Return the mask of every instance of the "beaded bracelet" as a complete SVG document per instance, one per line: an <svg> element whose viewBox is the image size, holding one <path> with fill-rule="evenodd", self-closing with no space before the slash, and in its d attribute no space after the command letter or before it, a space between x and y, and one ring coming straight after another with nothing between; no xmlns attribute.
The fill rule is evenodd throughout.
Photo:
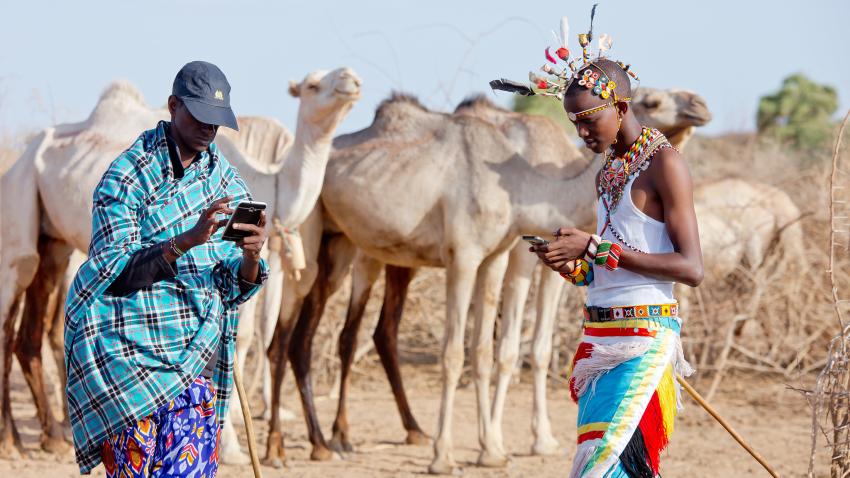
<svg viewBox="0 0 850 478"><path fill-rule="evenodd" d="M562 277L574 285L579 286L588 286L593 280L594 276L591 264L583 259L578 259L574 261L574 269L568 273L559 273Z"/></svg>
<svg viewBox="0 0 850 478"><path fill-rule="evenodd" d="M608 256L612 243L606 240L602 240L598 245L594 262L595 265L604 266L606 263Z"/></svg>
<svg viewBox="0 0 850 478"><path fill-rule="evenodd" d="M612 243L608 252L608 256L605 263L605 267L610 271L615 271L618 267L620 257L622 253L622 247L618 244Z"/></svg>
<svg viewBox="0 0 850 478"><path fill-rule="evenodd" d="M176 244L176 238L172 237L173 238L170 238L168 242L170 250L174 254L178 257L180 257L185 254L185 252L179 249L179 248Z"/></svg>
<svg viewBox="0 0 850 478"><path fill-rule="evenodd" d="M593 234L590 239L584 256L584 260L590 263L594 263L596 257L598 245L603 241L599 235Z"/></svg>

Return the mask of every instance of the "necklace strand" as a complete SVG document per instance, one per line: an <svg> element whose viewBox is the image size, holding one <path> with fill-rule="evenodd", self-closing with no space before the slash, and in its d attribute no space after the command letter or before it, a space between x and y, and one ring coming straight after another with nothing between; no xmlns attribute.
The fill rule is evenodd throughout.
<svg viewBox="0 0 850 478"><path fill-rule="evenodd" d="M611 215L616 209L622 197L626 184L649 167L652 158L655 152L663 148L672 147L663 135L657 130L644 127L640 135L622 158L615 157L611 148L606 154L606 160L600 175L600 183L598 189L600 198L606 210L606 222L602 230L603 235L607 228L617 240L631 250L640 253L648 253L629 243L613 226L611 219Z"/></svg>

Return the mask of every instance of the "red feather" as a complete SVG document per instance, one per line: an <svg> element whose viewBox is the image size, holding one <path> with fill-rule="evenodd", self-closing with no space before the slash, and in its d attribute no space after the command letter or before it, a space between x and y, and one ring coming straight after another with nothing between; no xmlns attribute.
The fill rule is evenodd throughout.
<svg viewBox="0 0 850 478"><path fill-rule="evenodd" d="M558 64L557 63L555 59L550 53L550 49L548 46L545 51L545 55L547 60L552 63L554 64Z"/></svg>

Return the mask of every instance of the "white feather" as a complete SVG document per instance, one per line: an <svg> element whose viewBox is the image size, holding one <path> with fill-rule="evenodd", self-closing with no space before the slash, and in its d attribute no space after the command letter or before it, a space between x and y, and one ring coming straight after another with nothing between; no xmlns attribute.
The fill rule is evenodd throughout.
<svg viewBox="0 0 850 478"><path fill-rule="evenodd" d="M560 45L562 41L560 37L556 34L554 30L550 30L555 40L556 44Z"/></svg>
<svg viewBox="0 0 850 478"><path fill-rule="evenodd" d="M568 17L565 16L561 18L560 27L561 38L560 41L562 47L567 48L568 46L568 36L569 32Z"/></svg>
<svg viewBox="0 0 850 478"><path fill-rule="evenodd" d="M612 48L613 40L611 36L604 32L600 37L598 43L598 52L600 56L606 51Z"/></svg>

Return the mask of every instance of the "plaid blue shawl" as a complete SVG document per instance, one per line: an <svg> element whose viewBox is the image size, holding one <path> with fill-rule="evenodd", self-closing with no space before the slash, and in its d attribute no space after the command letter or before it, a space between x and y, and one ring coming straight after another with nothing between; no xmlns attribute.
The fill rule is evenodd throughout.
<svg viewBox="0 0 850 478"><path fill-rule="evenodd" d="M160 122L155 129L145 132L110 165L93 194L93 230L88 260L80 267L69 291L65 312L65 358L68 380L66 389L77 462L84 475L100 462L100 450L105 439L148 415L186 389L211 358L216 348L221 349L213 379L217 393L216 410L220 419L225 418L231 390L232 367L238 316L237 307L258 291L259 285L242 294L240 287L241 248L221 239L221 229L204 245L196 247L177 260L177 278L158 282L122 298L104 293L136 251L164 241L193 227L201 211L215 200L230 194L235 204L251 196L235 168L222 157L214 143L178 179L174 178L165 134L166 122ZM267 264L261 263L261 283L268 276Z"/></svg>

